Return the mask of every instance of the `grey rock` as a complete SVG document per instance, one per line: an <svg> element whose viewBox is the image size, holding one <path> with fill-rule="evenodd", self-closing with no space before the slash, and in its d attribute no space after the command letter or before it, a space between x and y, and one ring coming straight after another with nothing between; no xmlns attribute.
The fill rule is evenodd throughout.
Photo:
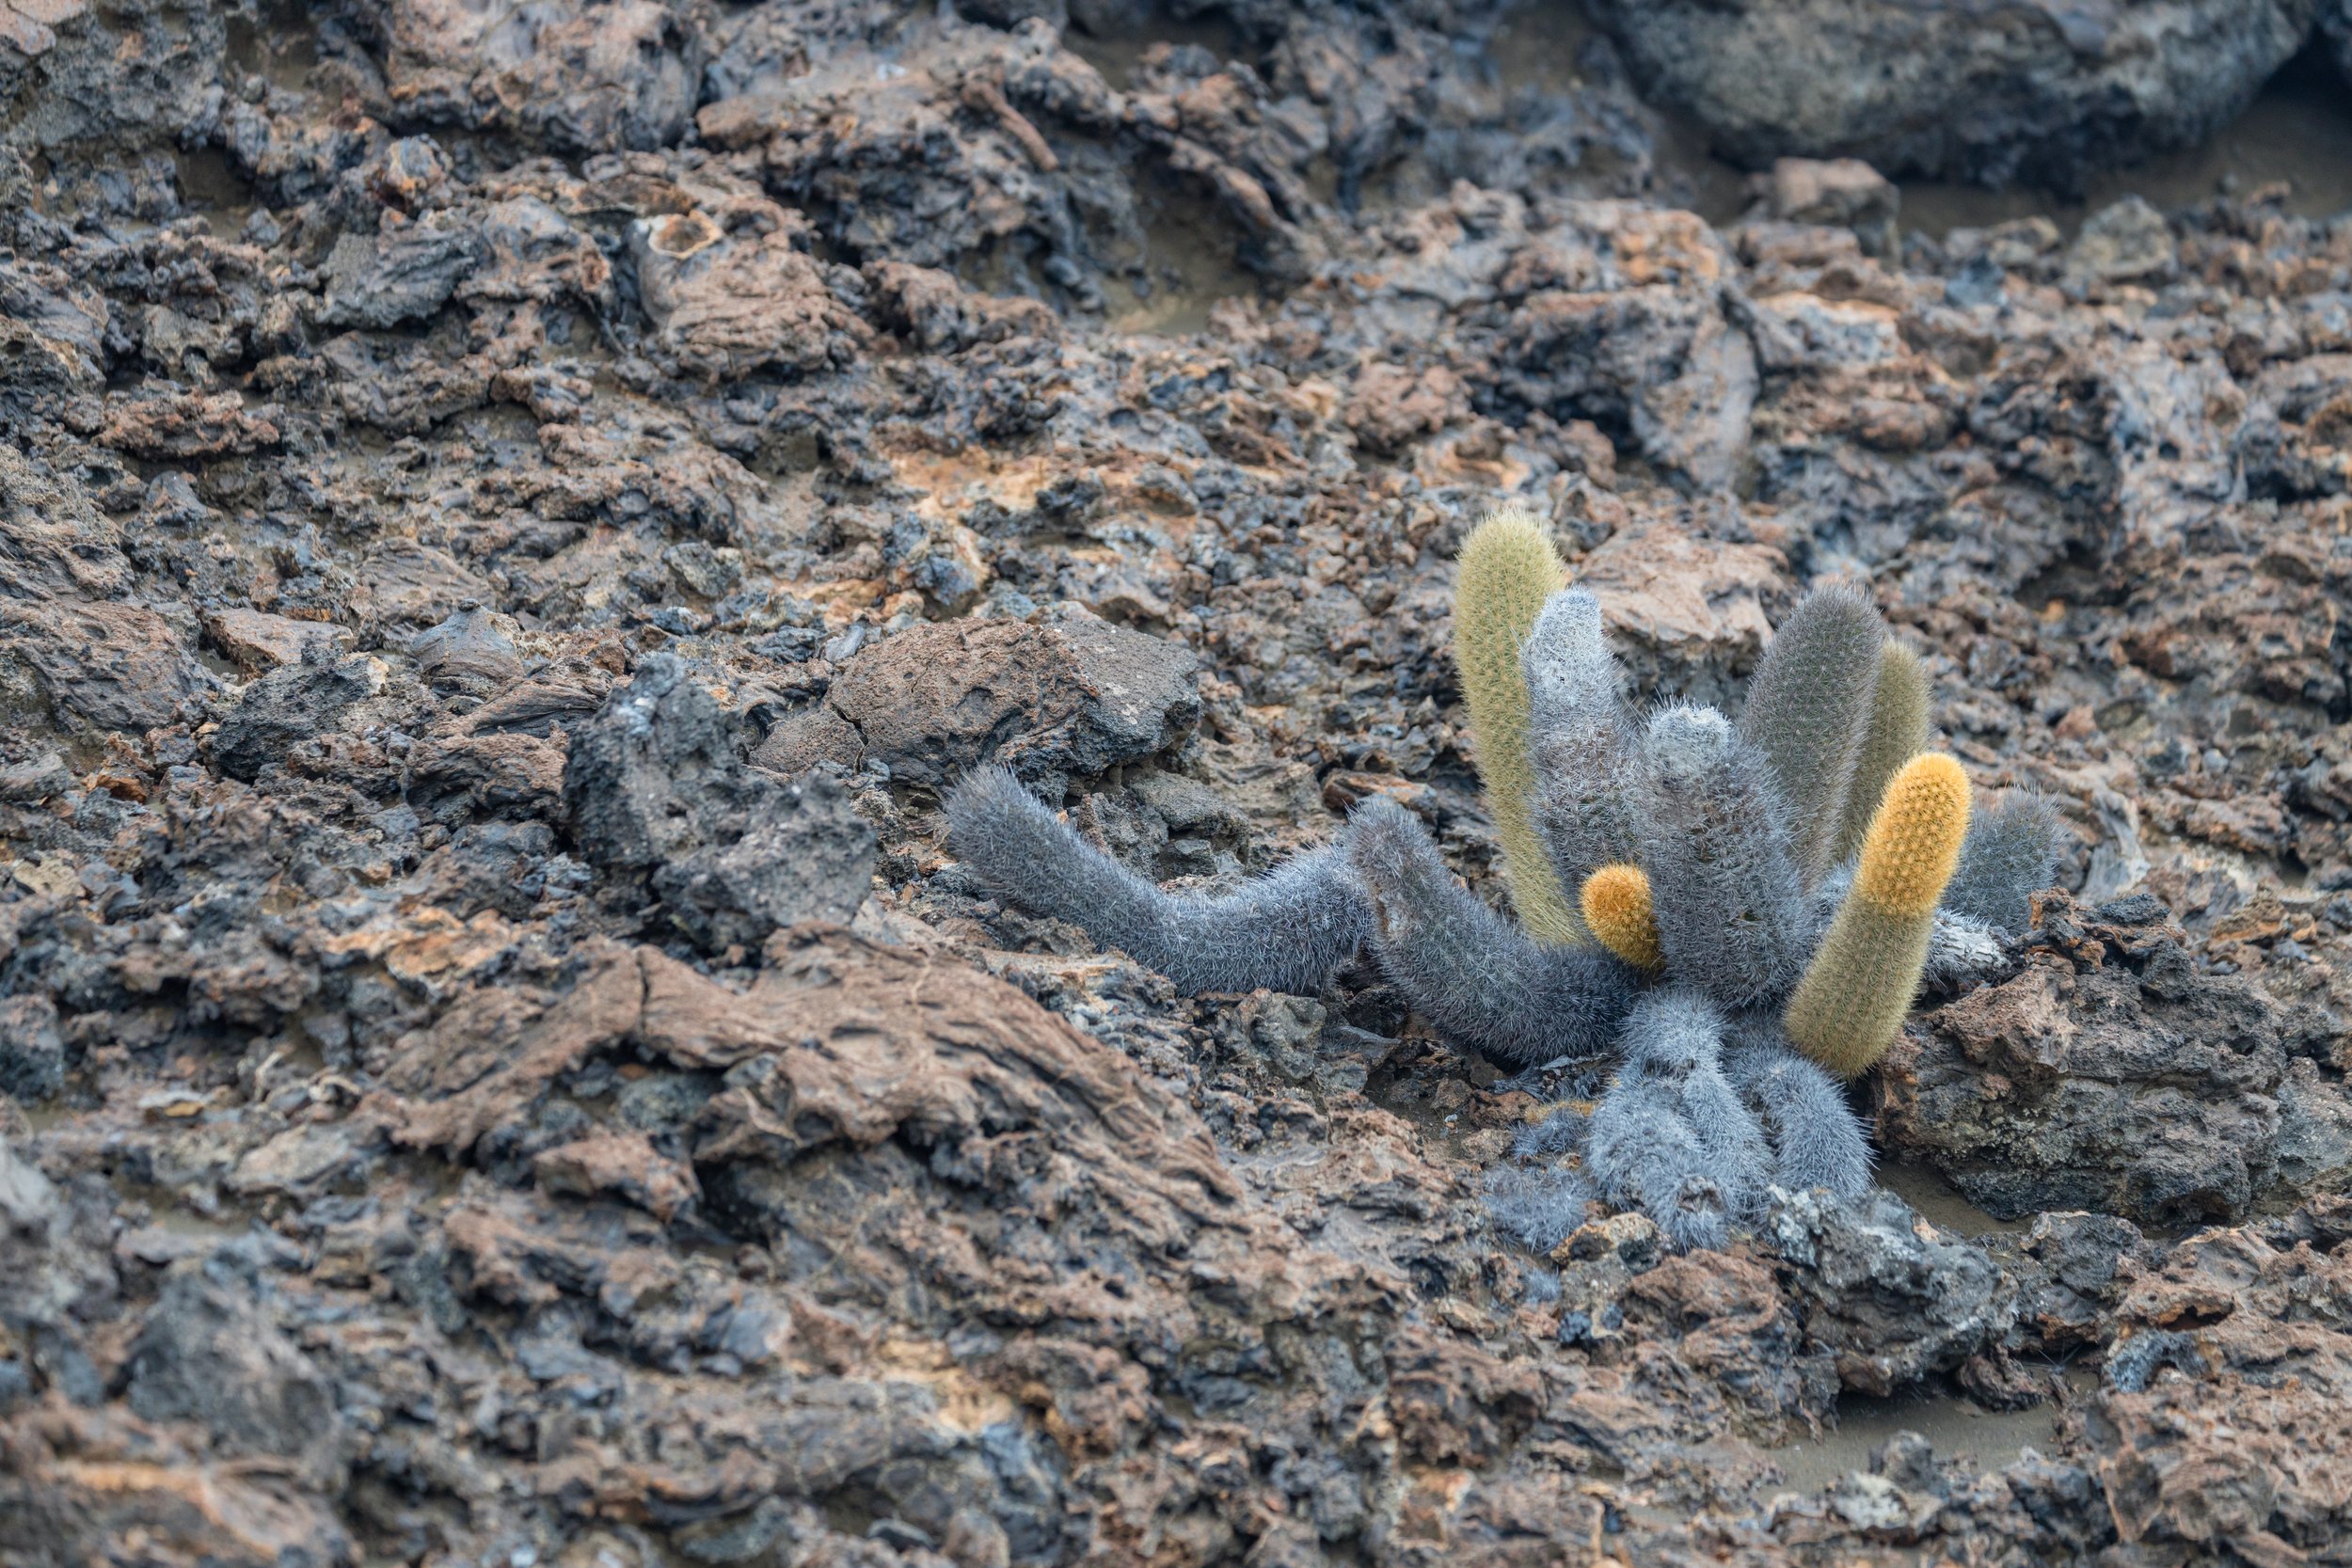
<svg viewBox="0 0 2352 1568"><path fill-rule="evenodd" d="M1585 418L1628 430L1644 456L1697 489L1713 491L1730 484L1749 439L1751 418L1759 388L1756 349L1747 334L1726 321L1719 301L1703 292L1653 285L1604 293L1556 292L1535 296L1518 313L1502 350L1502 388L1517 399L1560 419Z"/></svg>
<svg viewBox="0 0 2352 1568"><path fill-rule="evenodd" d="M1772 4L1687 0L1595 0L1590 12L1615 39L1644 90L1699 119L1721 153L1752 167L1781 156L1857 156L1890 173L2077 188L2089 174L2206 138L2243 110L2265 81L2303 43L2316 9L2314 0L2142 0L2130 4L2032 4L2012 0L1965 7L1923 4L1916 0L1791 0Z"/></svg>
<svg viewBox="0 0 2352 1568"><path fill-rule="evenodd" d="M40 1101L54 1099L63 1087L66 1051L59 1034L57 1009L46 996L33 994L0 1000L0 1092L21 1101Z"/></svg>
<svg viewBox="0 0 2352 1568"><path fill-rule="evenodd" d="M249 783L291 747L331 726L344 709L373 694L378 683L380 667L365 657L334 663L331 651L319 643L306 647L301 662L281 667L249 686L212 737L214 761L223 772Z"/></svg>
<svg viewBox="0 0 2352 1568"><path fill-rule="evenodd" d="M216 1445L234 1453L270 1454L298 1461L310 1475L325 1481L342 1467L342 1424L331 1382L311 1358L269 1318L250 1287L228 1268L189 1263L175 1266L132 1347L127 1367L130 1408L148 1419L192 1421L202 1425Z"/></svg>
<svg viewBox="0 0 2352 1568"><path fill-rule="evenodd" d="M2243 1213L2281 1177L2282 1086L2287 1077L2287 1010L2244 980L2201 971L2167 927L2107 926L2050 895L2043 902L2042 950L2015 976L1947 1004L1896 1044L1879 1082L1881 1132L1890 1154L1926 1158L1979 1205L2004 1218L2047 1210L2094 1210L2153 1225L2232 1218ZM2327 1105L2311 1099L2312 1116L2294 1148L2306 1184L2325 1174L2309 1166L2328 1157Z"/></svg>
<svg viewBox="0 0 2352 1568"><path fill-rule="evenodd" d="M675 656L660 653L642 661L629 684L616 691L573 736L564 777L564 797L573 840L591 863L606 871L646 871L724 835L727 826L746 819L767 792L765 783L747 771L734 753L723 713Z"/></svg>
<svg viewBox="0 0 2352 1568"><path fill-rule="evenodd" d="M37 803L65 793L73 786L73 779L60 754L53 752L32 760L0 768L0 801Z"/></svg>
<svg viewBox="0 0 2352 1568"><path fill-rule="evenodd" d="M564 771L564 795L572 837L583 856L607 874L644 877L677 925L707 949L754 944L778 927L805 919L848 920L865 896L873 863L876 838L835 784L815 776L787 785L743 765L736 755L725 715L674 655L650 657L574 737Z"/></svg>
<svg viewBox="0 0 2352 1568"><path fill-rule="evenodd" d="M104 1396L104 1382L80 1339L85 1324L112 1314L120 1288L109 1257L113 1229L112 1198L103 1180L92 1175L56 1183L0 1138L0 1327L13 1343L12 1356L20 1375L29 1367L33 1387L42 1384L75 1404L94 1404Z"/></svg>
<svg viewBox="0 0 2352 1568"><path fill-rule="evenodd" d="M1950 1371L2000 1341L2016 1321L2017 1286L1980 1245L1932 1227L1895 1195L1880 1189L1848 1203L1819 1191L1776 1196L1761 1232L1787 1266L1780 1271L1783 1288L1802 1306L1807 1347L1833 1355L1841 1386L1848 1390L1883 1395L1934 1373Z"/></svg>
<svg viewBox="0 0 2352 1568"><path fill-rule="evenodd" d="M875 857L875 832L854 812L847 792L828 776L817 772L776 789L748 830L730 844L705 847L656 869L652 883L675 919L707 949L754 945L774 928L811 919L847 924L867 894Z"/></svg>
<svg viewBox="0 0 2352 1568"><path fill-rule="evenodd" d="M1172 750L1189 734L1200 715L1196 656L1183 645L1115 626L1074 606L1050 611L1041 623L941 623L914 626L856 656L832 686L823 712L797 718L776 751L821 727L840 743L853 733L857 758L882 761L897 778L939 787L983 762L1001 762L1028 783L1053 784Z"/></svg>
<svg viewBox="0 0 2352 1568"><path fill-rule="evenodd" d="M1867 163L1852 158L1828 159L1779 158L1762 182L1766 208L1773 218L1787 222L1841 227L1853 230L1867 254L1883 254L1894 241L1900 202L1899 189Z"/></svg>
<svg viewBox="0 0 2352 1568"><path fill-rule="evenodd" d="M2162 1251L2128 1221L2109 1215L2074 1212L2040 1214L2024 1237L1997 1237L1988 1244L2020 1284L2019 1347L2041 1356L2060 1357L2085 1345L2101 1342L2110 1331L2110 1318L2137 1272L2153 1264Z"/></svg>
<svg viewBox="0 0 2352 1568"><path fill-rule="evenodd" d="M372 236L347 234L338 241L323 268L329 284L319 316L324 325L381 329L431 316L449 300L459 281L488 259L488 245L478 230L443 214Z"/></svg>
<svg viewBox="0 0 2352 1568"><path fill-rule="evenodd" d="M63 1226L62 1211L55 1186L38 1168L21 1158L0 1139L0 1323L18 1330L53 1322L65 1304L58 1278L49 1268L50 1255Z"/></svg>
<svg viewBox="0 0 2352 1568"><path fill-rule="evenodd" d="M2077 277L2099 282L2128 282L2157 277L2172 270L2178 252L2163 215L2143 198L2132 195L2109 205L2088 218L2067 255L2067 271Z"/></svg>

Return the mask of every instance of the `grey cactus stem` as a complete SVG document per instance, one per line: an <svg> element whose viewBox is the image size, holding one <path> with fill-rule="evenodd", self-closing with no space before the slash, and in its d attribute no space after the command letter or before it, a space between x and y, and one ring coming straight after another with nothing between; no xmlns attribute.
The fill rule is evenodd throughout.
<svg viewBox="0 0 2352 1568"><path fill-rule="evenodd" d="M1862 751L1879 671L1884 626L1871 602L1856 589L1833 585L1810 593L1776 631L1752 680L1739 726L1740 734L1763 752L1789 811L1789 851L1808 886L1836 863L1848 798Z"/></svg>
<svg viewBox="0 0 2352 1568"><path fill-rule="evenodd" d="M1674 704L1656 714L1646 735L1646 803L1653 829L1641 847L1641 864L1651 881L1654 913L1668 972L1727 1006L1748 1006L1792 985L1802 962L1810 915L1788 846L1783 812L1766 761L1713 709Z"/></svg>
<svg viewBox="0 0 2352 1568"><path fill-rule="evenodd" d="M946 802L951 845L988 882L1032 913L1070 920L1104 945L1120 948L1190 992L1233 992L1259 988L1313 995L1363 942L1369 914L1342 847L1334 845L1296 857L1226 898L1170 895L1080 838L1001 767L977 768L951 791Z"/></svg>
<svg viewBox="0 0 2352 1568"><path fill-rule="evenodd" d="M1643 832L1637 792L1629 785L1639 744L1621 694L1618 670L1604 640L1599 605L1589 590L1568 589L1550 595L1534 627L1523 659L1531 704L1532 750L1537 771L1536 822L1571 903L1587 876L1601 865L1633 861Z"/></svg>
<svg viewBox="0 0 2352 1568"><path fill-rule="evenodd" d="M1376 798L1360 808L1350 825L1348 854L1372 906L1372 943L1381 964L1431 1022L1505 1066L1528 1066L1559 1057L1597 1055L1610 1050L1636 980L1626 967L1596 947L1541 947L1460 886L1411 815L1391 800Z"/></svg>
<svg viewBox="0 0 2352 1568"><path fill-rule="evenodd" d="M1979 812L1970 824L1958 866L1942 900L1946 911L2017 935L2026 929L2030 895L2052 885L2056 871L2060 821L2053 803L2039 794L2019 792Z"/></svg>

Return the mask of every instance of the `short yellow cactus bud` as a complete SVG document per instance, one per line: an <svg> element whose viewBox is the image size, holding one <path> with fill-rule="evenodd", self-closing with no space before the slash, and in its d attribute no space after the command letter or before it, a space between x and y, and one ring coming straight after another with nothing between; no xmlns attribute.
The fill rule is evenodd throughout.
<svg viewBox="0 0 2352 1568"><path fill-rule="evenodd" d="M1581 911L1585 925L1605 948L1631 966L1651 972L1662 965L1662 953L1648 879L1641 868L1625 863L1601 867L1586 879L1581 893Z"/></svg>

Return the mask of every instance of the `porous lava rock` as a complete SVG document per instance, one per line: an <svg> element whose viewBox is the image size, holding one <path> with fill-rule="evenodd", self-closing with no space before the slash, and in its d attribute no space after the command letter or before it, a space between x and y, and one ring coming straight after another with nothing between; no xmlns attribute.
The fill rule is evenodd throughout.
<svg viewBox="0 0 2352 1568"><path fill-rule="evenodd" d="M2206 139L2244 110L2257 90L2305 41L2316 9L2312 0L2130 0L2125 5L1944 7L1909 0L1823 0L1721 6L1688 0L1655 5L1602 0L1592 8L1646 90L1695 117L1724 153L1756 167L1781 156L1861 158L1886 172L2072 187L2103 169Z"/></svg>
<svg viewBox="0 0 2352 1568"><path fill-rule="evenodd" d="M1545 9L1470 0L1037 4L356 0L314 7L0 0L0 1543L10 1563L301 1564L1257 1564L1586 1561L2324 1562L2345 1535L2341 1446L2352 946L2350 250L2276 192L1921 233L1885 186L1906 165L1788 166L1755 203L1661 142L1634 38L1799 23L1826 49L1898 8L1652 8L1613 44ZM2042 791L2065 825L2059 880L1983 990L1936 995L1871 1085L1891 1196L1843 1208L1797 1193L1724 1252L1674 1255L1646 1220L1583 1209L1540 1255L1502 1232L1484 1200L1527 1125L1601 1088L1605 1062L1495 1077L1356 963L1316 996L1200 997L998 899L945 843L939 790L998 761L1137 872L1213 894L1321 841L1375 794L1415 814L1480 897L1503 896L1450 652L1453 561L1499 499L1526 505L1600 598L1634 701L1727 698L1809 585L1864 583L1932 677L1934 732L1984 792ZM1899 35L1939 48L1919 156L1959 174L2035 176L2137 152L2237 94L2288 8L2199 3L2013 13L2009 32L1908 7ZM1865 1441L1836 1427L1883 1389L1927 1430ZM2010 1414L1931 1445L1963 1399Z"/></svg>

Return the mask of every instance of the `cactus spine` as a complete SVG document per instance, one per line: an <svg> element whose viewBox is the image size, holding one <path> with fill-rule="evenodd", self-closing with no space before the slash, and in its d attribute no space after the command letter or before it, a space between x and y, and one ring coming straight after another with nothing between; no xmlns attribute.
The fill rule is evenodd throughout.
<svg viewBox="0 0 2352 1568"><path fill-rule="evenodd" d="M1503 852L1514 907L1527 931L1540 942L1575 943L1581 936L1533 817L1537 784L1531 744L1531 700L1520 657L1547 598L1563 584L1564 571L1546 531L1526 512L1507 507L1489 515L1470 536L1459 558L1452 646L1467 702L1480 771Z"/></svg>
<svg viewBox="0 0 2352 1568"><path fill-rule="evenodd" d="M1888 783L1905 763L1927 749L1931 691L1924 665L1917 655L1904 645L1888 641L1881 652L1867 729L1847 800L1836 859L1841 863L1858 853Z"/></svg>
<svg viewBox="0 0 2352 1568"><path fill-rule="evenodd" d="M1600 943L1629 965L1653 973L1662 965L1663 956L1654 913L1648 878L1638 866L1616 863L1597 869L1585 880L1580 897L1584 923Z"/></svg>
<svg viewBox="0 0 2352 1568"><path fill-rule="evenodd" d="M1953 757L1931 753L1912 759L1892 779L1867 832L1852 885L1788 1006L1784 1019L1788 1034L1800 1050L1832 1072L1850 1079L1869 1069L1892 1043L1917 989L1933 932L1936 905L1958 863L1968 826L1970 790L1965 775Z"/></svg>
<svg viewBox="0 0 2352 1568"><path fill-rule="evenodd" d="M2039 795L2022 793L1974 816L1959 866L1942 902L1948 911L2014 933L2023 932L2030 923L2028 901L2032 894L2051 885L2055 874L2060 823L2053 803Z"/></svg>
<svg viewBox="0 0 2352 1568"><path fill-rule="evenodd" d="M1768 759L1789 816L1789 849L1806 886L1814 885L1833 863L1868 721L1885 628L1871 602L1858 590L1832 585L1809 594L1776 631L1753 679L1738 727L1741 736L1760 749Z"/></svg>
<svg viewBox="0 0 2352 1568"><path fill-rule="evenodd" d="M1639 748L1620 691L1619 672L1604 639L1600 607L1589 590L1572 587L1551 594L1527 642L1522 663L1530 696L1533 734L1531 750L1538 782L1534 816L1563 889L1576 889L1597 868L1635 859L1643 833L1636 794L1628 784Z"/></svg>
<svg viewBox="0 0 2352 1568"><path fill-rule="evenodd" d="M1645 788L1650 831L1640 856L1653 891L1653 911L1667 966L1677 978L1728 1007L1745 1007L1783 995L1799 972L1812 927L1769 758L1713 709L1677 703L1656 712L1646 732Z"/></svg>

